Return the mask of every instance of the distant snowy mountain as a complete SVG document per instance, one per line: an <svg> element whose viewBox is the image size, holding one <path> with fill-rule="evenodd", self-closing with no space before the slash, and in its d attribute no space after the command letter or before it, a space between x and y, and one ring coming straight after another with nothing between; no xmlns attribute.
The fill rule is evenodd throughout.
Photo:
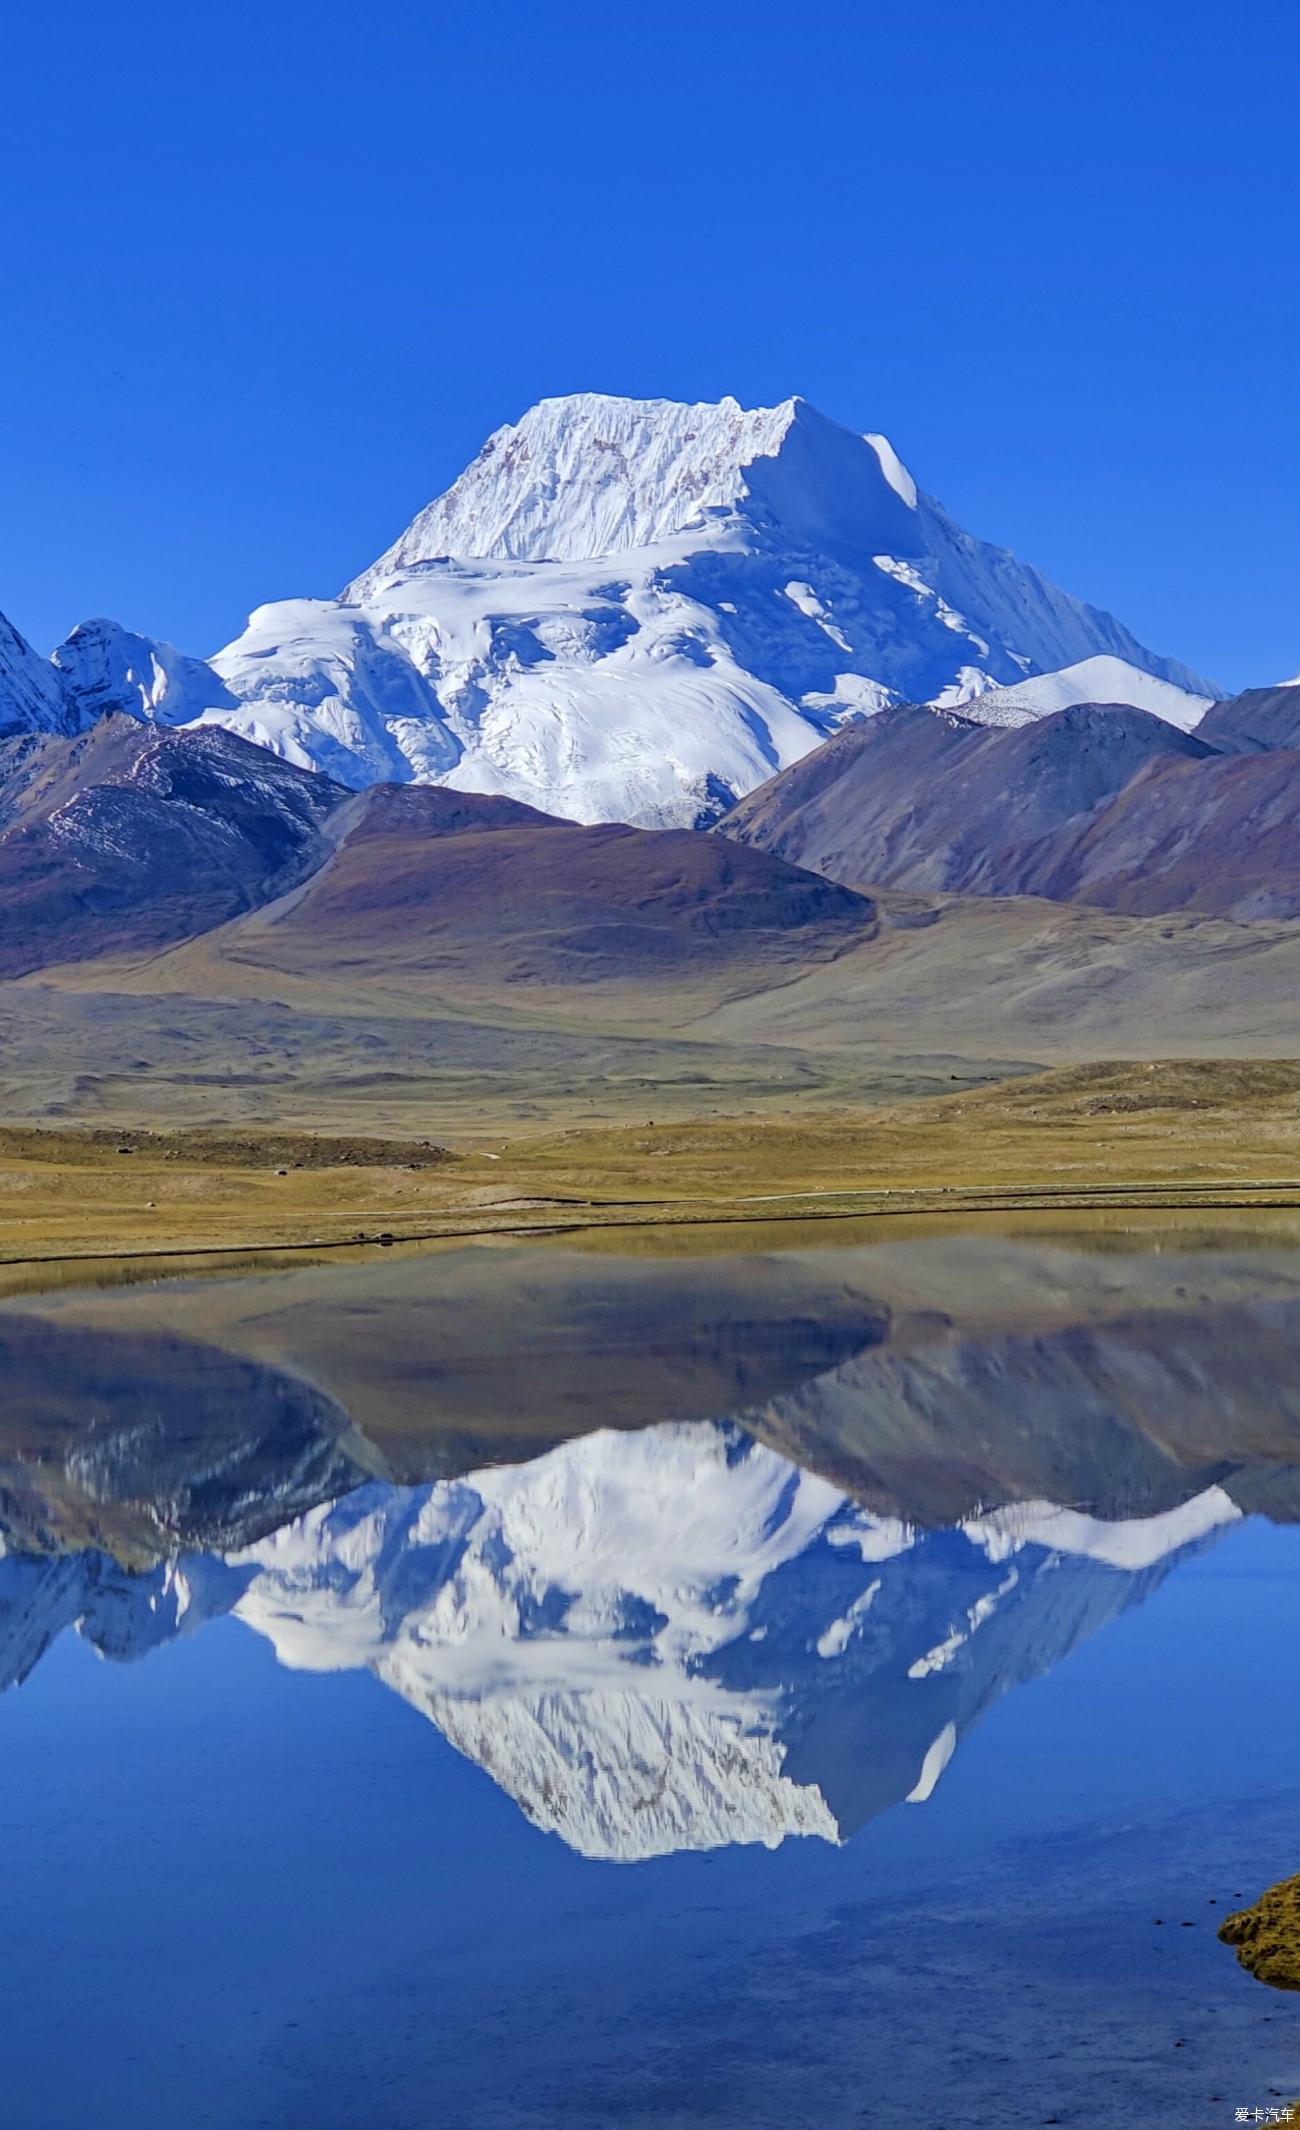
<svg viewBox="0 0 1300 2130"><path fill-rule="evenodd" d="M205 666L103 623L86 624L57 655L79 716L113 705L168 722L212 721L355 785L393 777L503 793L584 823L619 818L650 826L705 824L849 719L901 699L957 704L1052 673L1068 691L1089 662L1103 661L1108 687L1186 725L1216 692L1181 666L1148 653L1114 618L1073 599L1009 554L968 536L916 485L884 437L846 431L797 398L767 410L581 395L544 401L490 439L474 462L337 601L295 599L257 608L246 632ZM1040 706L1020 695L988 709L1002 721Z"/></svg>
<svg viewBox="0 0 1300 2130"><path fill-rule="evenodd" d="M134 634L112 621L97 618L80 624L53 655L66 699L73 707L73 729L83 729L100 716L117 710L162 725L180 725L200 717L205 710L236 710L237 698L221 687L210 665L179 652L171 646Z"/></svg>
<svg viewBox="0 0 1300 2130"><path fill-rule="evenodd" d="M317 1671L368 1667L515 1798L528 1817L588 1856L621 1861L736 1842L776 1844L795 1834L839 1840L876 1812L930 1797L963 1732L998 1696L1056 1664L1085 1636L1152 1591L1181 1549L1202 1543L1240 1513L1217 1486L1149 1518L1118 1524L1032 1502L930 1532L875 1514L726 1423L700 1423L588 1435L523 1465L411 1489L370 1484L231 1555L190 1554L133 1577L98 1555L0 1559L0 1685L24 1676L58 1632L72 1623L107 1654L129 1658L231 1611L271 1642L283 1664Z"/></svg>
<svg viewBox="0 0 1300 2130"><path fill-rule="evenodd" d="M1211 696L1189 694L1186 689L1113 656L1098 655L1053 673L1040 674L1007 687L992 689L964 705L964 714L985 725L1016 726L1083 704L1116 705L1143 709L1187 732L1198 726L1211 705Z"/></svg>

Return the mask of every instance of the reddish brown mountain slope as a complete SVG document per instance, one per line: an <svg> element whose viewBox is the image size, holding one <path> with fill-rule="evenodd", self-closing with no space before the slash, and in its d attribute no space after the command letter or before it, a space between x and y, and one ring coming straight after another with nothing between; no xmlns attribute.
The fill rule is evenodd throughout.
<svg viewBox="0 0 1300 2130"><path fill-rule="evenodd" d="M902 706L845 732L751 796L720 824L720 832L823 871L831 878L872 886L993 896L1039 896L1142 916L1185 910L1249 920L1300 916L1300 748L1223 752L1134 708L1082 705L1012 730L979 727L958 714ZM1278 732L1285 729L1284 711L1299 690L1256 691ZM1256 698L1240 698L1241 730L1263 731Z"/></svg>
<svg viewBox="0 0 1300 2130"><path fill-rule="evenodd" d="M305 974L359 968L368 973L449 970L513 983L580 984L660 973L670 975L752 961L817 961L875 934L876 917L871 901L770 855L689 831L648 831L615 824L579 828L498 799L408 787L382 787L352 801L338 848L304 888L224 938L223 952Z"/></svg>
<svg viewBox="0 0 1300 2130"><path fill-rule="evenodd" d="M283 891L325 856L324 823L348 793L314 772L302 771L220 729L172 732L114 715L76 739L36 733L0 740L0 977L17 976L57 962L87 960L112 951L145 949L192 937Z"/></svg>
<svg viewBox="0 0 1300 2130"><path fill-rule="evenodd" d="M455 967L463 977L568 983L733 966L742 960L816 961L874 933L875 913L867 899L772 857L687 831L659 833L615 825L581 829L506 798L415 786L379 786L357 794L215 728L170 732L113 716L77 740L36 734L0 742L0 977L192 940L224 927L221 951L306 973L369 975ZM265 910L254 932L230 934L229 922Z"/></svg>

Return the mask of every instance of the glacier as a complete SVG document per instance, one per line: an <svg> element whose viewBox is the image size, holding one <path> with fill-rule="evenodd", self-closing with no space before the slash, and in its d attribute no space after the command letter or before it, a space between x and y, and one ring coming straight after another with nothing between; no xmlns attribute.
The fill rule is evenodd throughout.
<svg viewBox="0 0 1300 2130"><path fill-rule="evenodd" d="M443 782L467 791L499 792L582 823L619 819L643 826L703 826L849 720L901 700L987 706L998 722L1060 706L1061 690L1105 683L1107 700L1132 701L1189 725L1220 690L1142 647L1118 620L1069 596L1009 553L966 534L915 482L885 437L846 430L798 398L760 409L583 394L544 400L490 438L470 467L334 599L292 598L257 607L244 633L204 664L103 621L83 625L56 654L55 692L31 713L73 728L108 707L171 723L212 722L355 786L386 779ZM1041 675L1060 675L1059 687L1032 692Z"/></svg>

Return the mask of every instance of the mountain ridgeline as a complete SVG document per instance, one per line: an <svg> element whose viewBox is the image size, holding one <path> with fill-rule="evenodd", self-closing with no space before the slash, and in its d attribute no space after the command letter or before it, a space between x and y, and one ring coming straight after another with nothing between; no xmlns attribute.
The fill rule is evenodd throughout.
<svg viewBox="0 0 1300 2130"><path fill-rule="evenodd" d="M45 661L5 623L0 642L0 978L103 960L119 968L157 955L159 988L208 997L303 984L352 1010L363 986L499 1003L532 986L583 997L637 987L682 1027L745 996L773 997L751 1028L758 1040L797 1005L792 981L843 963L843 981L808 994L818 1024L856 1041L891 979L908 1002L962 959L951 922L938 946L915 945L916 984L882 942L877 893L1073 904L1143 921L1183 912L1275 926L1300 915L1300 685L1255 690L1231 700L1002 552L967 536L916 484L884 437L841 430L798 399L757 410L585 396L546 401L491 438L460 478L334 600L299 599L258 608L243 636L207 663L103 620L84 623ZM1217 943L1180 932L1166 957L1136 930L1112 947L1127 977L1189 1000ZM1050 971L1021 1004L1031 1032L1080 1008L1077 949L1053 932L1025 946ZM1285 948L1234 978L1277 1024L1289 986ZM202 939L207 958L166 959Z"/></svg>
<svg viewBox="0 0 1300 2130"><path fill-rule="evenodd" d="M851 725L733 809L712 833L566 822L506 796L400 783L355 790L210 725L170 730L112 713L72 737L35 731L0 739L0 978L20 977L64 964L131 962L207 938L224 971L218 989L259 968L327 989L340 981L456 988L487 1000L537 986L588 997L641 984L678 1002L775 991L792 977L850 955L864 1012L871 1010L882 891L943 898L1031 897L1143 917L1184 911L1270 924L1300 916L1300 749L1252 747L1228 753L1138 708L1085 703L1018 726L981 727L956 711L901 705ZM212 960L160 976L163 988L211 993L217 963Z"/></svg>
<svg viewBox="0 0 1300 2130"><path fill-rule="evenodd" d="M1119 705L1079 704L1017 728L980 726L956 711L902 705L848 728L741 802L720 824L720 833L841 881L924 893L1041 897L1139 915L1185 910L1249 920L1300 916L1300 688L1269 690L1218 705L1195 733L1186 733L1140 709Z"/></svg>
<svg viewBox="0 0 1300 2130"><path fill-rule="evenodd" d="M847 431L796 397L767 409L582 395L543 401L490 438L469 468L336 598L281 599L255 609L243 634L205 662L104 619L85 622L44 662L17 639L0 641L0 728L76 732L109 710L166 726L217 725L356 788L378 781L447 783L466 791L496 791L579 823L619 820L646 827L702 827L850 719L903 700L971 705L987 693L989 718L1012 723L1090 696L1133 702L1187 726L1219 692L1178 663L1147 651L1118 620L1072 598L1010 554L968 535L919 487L884 436Z"/></svg>
<svg viewBox="0 0 1300 2130"><path fill-rule="evenodd" d="M272 933L277 966L324 975L359 967L401 975L454 963L485 980L589 983L609 976L664 975L821 959L874 936L877 920L869 899L766 854L684 831L654 833L615 824L579 828L506 798L410 786L377 786L359 794L215 727L173 732L113 714L73 739L44 733L0 739L0 976L20 976L51 965L146 953L264 913L260 924L239 933L237 951L256 961L259 942Z"/></svg>

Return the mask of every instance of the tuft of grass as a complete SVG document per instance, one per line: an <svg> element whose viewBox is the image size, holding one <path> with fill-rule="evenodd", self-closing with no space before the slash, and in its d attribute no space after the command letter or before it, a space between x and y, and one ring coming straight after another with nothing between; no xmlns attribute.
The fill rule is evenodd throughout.
<svg viewBox="0 0 1300 2130"><path fill-rule="evenodd" d="M1280 1881L1265 1890L1253 1904L1226 1917L1217 1934L1221 1941L1236 1948L1238 1963L1258 1980L1278 1989L1300 1990L1300 1875Z"/></svg>

